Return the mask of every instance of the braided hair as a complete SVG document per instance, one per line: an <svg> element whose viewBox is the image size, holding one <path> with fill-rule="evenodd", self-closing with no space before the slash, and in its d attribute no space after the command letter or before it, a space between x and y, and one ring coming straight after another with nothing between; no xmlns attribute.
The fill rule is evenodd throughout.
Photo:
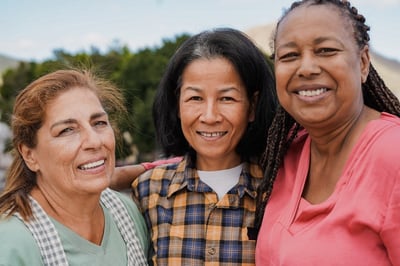
<svg viewBox="0 0 400 266"><path fill-rule="evenodd" d="M274 119L269 129L267 139L266 148L260 160L260 163L264 171L264 178L259 188L257 200L257 208L255 220L255 227L258 231L261 225L265 209L273 188L273 184L277 176L278 170L289 147L296 136L301 126L279 105ZM365 17L357 12L359 11L346 0L304 0L294 2L289 9L284 12L277 24L271 45L273 51L276 38L276 32L279 27L282 20L296 8L305 5L331 5L336 7L344 18L349 21L352 26L356 44L361 49L367 45L370 39L368 32L371 28L365 24ZM380 112L386 112L400 117L400 104L399 100L388 88L371 63L367 79L362 85L363 100L365 105ZM276 55L273 53L272 58Z"/></svg>

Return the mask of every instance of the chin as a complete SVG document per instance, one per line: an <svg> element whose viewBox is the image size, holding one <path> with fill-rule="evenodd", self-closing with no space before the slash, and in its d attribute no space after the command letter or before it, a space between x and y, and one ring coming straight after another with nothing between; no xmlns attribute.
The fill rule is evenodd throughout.
<svg viewBox="0 0 400 266"><path fill-rule="evenodd" d="M79 185L82 191L86 191L90 194L99 194L104 190L110 186L110 180L108 179L98 179L94 180L85 180L84 182L80 182L80 184Z"/></svg>

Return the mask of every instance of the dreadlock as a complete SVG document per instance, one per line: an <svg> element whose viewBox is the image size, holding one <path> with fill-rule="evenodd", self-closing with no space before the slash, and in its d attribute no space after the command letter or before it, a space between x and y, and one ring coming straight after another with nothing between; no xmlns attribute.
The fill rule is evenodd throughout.
<svg viewBox="0 0 400 266"><path fill-rule="evenodd" d="M268 131L267 142L265 151L261 157L260 163L264 171L264 178L259 188L257 200L257 208L255 220L255 228L259 231L263 218L265 209L273 188L273 184L276 178L279 168L288 149L301 127L281 106L279 106L272 124ZM354 32L354 36L357 46L361 49L368 44L370 38L368 32L371 28L365 24L365 17L357 12L359 11L346 0L303 0L294 2L289 9L285 11L276 26L275 33L271 43L273 52L276 36L276 32L279 27L281 21L292 11L298 7L305 5L331 5L336 6L345 19L351 23ZM400 117L400 104L399 100L388 88L371 63L369 73L366 81L362 85L363 99L365 105L380 112L386 112Z"/></svg>

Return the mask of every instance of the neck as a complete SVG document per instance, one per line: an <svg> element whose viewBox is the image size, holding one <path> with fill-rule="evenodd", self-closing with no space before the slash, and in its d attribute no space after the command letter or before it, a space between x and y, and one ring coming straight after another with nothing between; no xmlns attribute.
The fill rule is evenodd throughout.
<svg viewBox="0 0 400 266"><path fill-rule="evenodd" d="M333 132L325 135L317 136L310 134L311 139L310 162L309 170L307 180L303 192L303 197L312 203L318 203L327 199L333 192L337 182L342 174L352 150L369 121L379 118L379 113L367 107L357 118L337 129Z"/></svg>
<svg viewBox="0 0 400 266"><path fill-rule="evenodd" d="M84 197L79 195L77 196L72 196L67 199L60 197L60 195L53 193L47 193L48 191L39 187L35 187L31 192L31 196L37 201L48 215L73 231L82 237L93 243L100 245L103 236L104 226L104 216L100 201L100 195L93 195Z"/></svg>
<svg viewBox="0 0 400 266"><path fill-rule="evenodd" d="M322 130L318 129L306 128L312 140L311 148L314 153L319 156L336 156L342 152L342 151L352 147L358 139L367 124L372 120L379 118L380 114L376 111L365 106L358 114L357 114L339 126L332 129Z"/></svg>
<svg viewBox="0 0 400 266"><path fill-rule="evenodd" d="M229 169L237 166L241 163L241 159L239 155L238 155L231 158L225 158L227 157L219 158L204 158L200 156L197 157L196 162L196 167L198 170L207 171L215 171Z"/></svg>

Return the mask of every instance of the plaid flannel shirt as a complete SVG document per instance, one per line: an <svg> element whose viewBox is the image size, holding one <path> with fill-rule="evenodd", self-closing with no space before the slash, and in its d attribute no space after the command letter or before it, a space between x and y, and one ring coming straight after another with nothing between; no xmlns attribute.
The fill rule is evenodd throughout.
<svg viewBox="0 0 400 266"><path fill-rule="evenodd" d="M245 163L238 183L219 201L216 193L207 185L200 180L196 169L190 167L189 157L185 157L183 162L160 166L146 172L133 182L132 187L135 198L141 207L151 234L154 251L153 262L158 265L255 265L255 249L254 224L256 201L255 203L256 190L262 179L262 172L260 167L256 164Z"/></svg>

